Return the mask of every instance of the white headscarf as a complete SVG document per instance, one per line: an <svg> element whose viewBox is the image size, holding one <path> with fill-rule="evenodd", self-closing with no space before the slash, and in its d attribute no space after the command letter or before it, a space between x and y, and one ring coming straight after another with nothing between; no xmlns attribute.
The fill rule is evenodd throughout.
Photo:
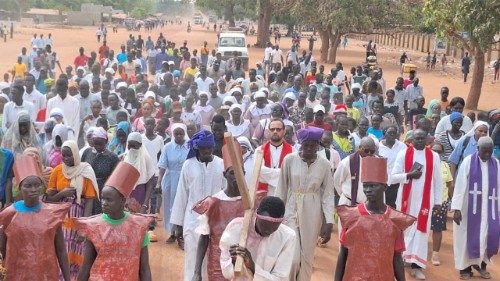
<svg viewBox="0 0 500 281"><path fill-rule="evenodd" d="M140 176L135 186L147 183L151 179L155 172L155 168L147 151L143 145L138 149L129 149L128 146L124 155L123 161L132 165L140 172ZM133 132L129 134L127 141L136 141L142 144L142 137L140 133L136 132Z"/></svg>
<svg viewBox="0 0 500 281"><path fill-rule="evenodd" d="M489 130L489 124L486 122L478 120L478 121L475 122L472 129L467 132L464 137L473 137L475 135L475 131L478 127L482 126L486 126L487 130Z"/></svg>
<svg viewBox="0 0 500 281"><path fill-rule="evenodd" d="M81 198L83 190L84 177L91 181L96 194L97 198L99 198L99 192L95 174L90 164L85 162L81 162L79 155L78 144L72 140L68 140L63 143L62 148L67 147L71 150L74 160L74 165L70 167L63 163L62 170L63 174L65 178L70 180L70 186L77 188L76 189L76 201L79 205L81 202Z"/></svg>
<svg viewBox="0 0 500 281"><path fill-rule="evenodd" d="M171 141L174 142L175 142L174 135L174 131L179 128L183 130L184 132L184 139L185 141L189 140L189 138L187 134L187 126L183 123L174 123L171 128L172 136Z"/></svg>

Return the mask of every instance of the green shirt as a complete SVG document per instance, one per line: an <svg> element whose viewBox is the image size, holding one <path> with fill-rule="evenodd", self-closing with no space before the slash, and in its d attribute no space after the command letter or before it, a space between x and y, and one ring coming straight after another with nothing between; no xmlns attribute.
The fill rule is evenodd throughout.
<svg viewBox="0 0 500 281"><path fill-rule="evenodd" d="M120 225L121 223L127 219L130 214L128 213L130 212L125 212L125 214L123 218L117 220L113 219L112 219L106 214L102 213L101 215L104 220L111 225L114 226ZM150 243L150 237L148 232L147 231L142 244L142 246L143 248L148 246Z"/></svg>

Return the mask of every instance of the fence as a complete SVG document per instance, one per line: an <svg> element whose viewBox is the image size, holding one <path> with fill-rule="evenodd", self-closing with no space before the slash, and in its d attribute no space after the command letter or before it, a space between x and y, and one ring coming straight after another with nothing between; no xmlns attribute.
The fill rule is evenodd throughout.
<svg viewBox="0 0 500 281"><path fill-rule="evenodd" d="M436 35L399 32L395 33L362 34L349 34L350 38L366 41L372 40L374 43L382 45L398 47L408 50L420 51L425 53L430 52L434 54L436 42ZM445 53L448 57L461 58L464 56L465 52L464 48L458 47L456 38L452 38L447 40ZM485 55L487 63L491 61L491 60L500 58L500 42L496 42L486 53Z"/></svg>

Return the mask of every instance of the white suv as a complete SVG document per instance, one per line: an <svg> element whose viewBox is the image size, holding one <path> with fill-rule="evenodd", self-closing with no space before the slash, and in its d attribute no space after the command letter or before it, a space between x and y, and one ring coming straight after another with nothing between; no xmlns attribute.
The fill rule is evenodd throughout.
<svg viewBox="0 0 500 281"><path fill-rule="evenodd" d="M233 57L233 53L236 52L238 56L242 61L242 65L244 70L248 70L248 60L249 62L248 49L245 34L239 30L228 30L220 33L219 40L217 46L217 51L221 53L222 57L226 60Z"/></svg>

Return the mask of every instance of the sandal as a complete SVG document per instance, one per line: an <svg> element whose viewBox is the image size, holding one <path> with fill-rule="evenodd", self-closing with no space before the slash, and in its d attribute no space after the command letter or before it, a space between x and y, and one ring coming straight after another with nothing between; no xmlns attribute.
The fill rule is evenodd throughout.
<svg viewBox="0 0 500 281"><path fill-rule="evenodd" d="M176 237L175 235L171 235L166 241L167 244L172 244L176 242Z"/></svg>
<svg viewBox="0 0 500 281"><path fill-rule="evenodd" d="M476 265L474 265L473 268L479 273L481 278L484 279L491 279L491 274L485 269L483 269Z"/></svg>
<svg viewBox="0 0 500 281"><path fill-rule="evenodd" d="M177 243L180 249L183 250L184 250L184 240L182 236L181 237L177 237Z"/></svg>
<svg viewBox="0 0 500 281"><path fill-rule="evenodd" d="M472 273L461 273L460 275L460 279L463 280L470 280L472 277Z"/></svg>

